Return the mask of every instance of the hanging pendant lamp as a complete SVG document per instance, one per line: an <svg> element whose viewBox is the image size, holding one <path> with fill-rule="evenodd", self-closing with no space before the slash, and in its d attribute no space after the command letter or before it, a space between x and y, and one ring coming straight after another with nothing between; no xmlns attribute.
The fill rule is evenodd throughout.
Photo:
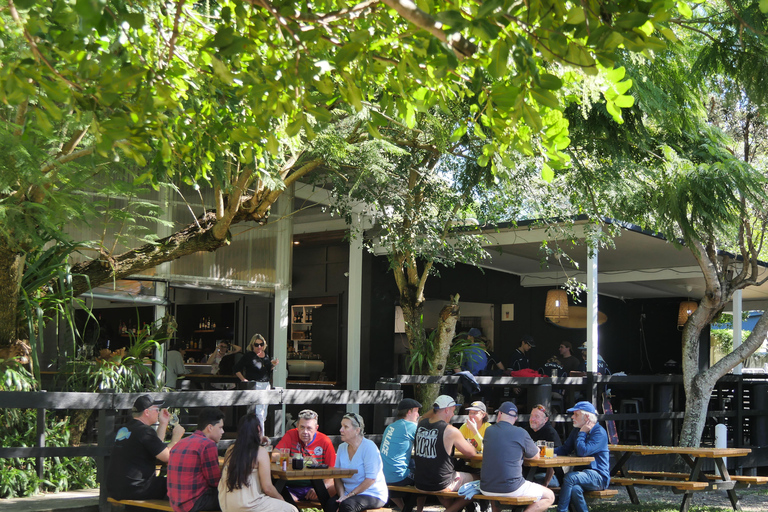
<svg viewBox="0 0 768 512"><path fill-rule="evenodd" d="M678 315L678 328L682 328L685 324L690 316L698 308L698 304L693 301L684 301L680 303Z"/></svg>
<svg viewBox="0 0 768 512"><path fill-rule="evenodd" d="M545 318L554 323L559 323L560 321L569 317L568 300L566 290L554 289L547 292L545 307Z"/></svg>

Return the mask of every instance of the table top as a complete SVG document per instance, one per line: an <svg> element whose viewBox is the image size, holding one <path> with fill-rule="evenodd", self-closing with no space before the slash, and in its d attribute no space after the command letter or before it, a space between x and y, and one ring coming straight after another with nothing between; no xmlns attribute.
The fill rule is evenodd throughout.
<svg viewBox="0 0 768 512"><path fill-rule="evenodd" d="M283 480L307 480L333 478L347 478L356 474L358 470L352 469L331 468L323 469L309 469L295 470L291 469L283 470L276 464L271 464L271 477Z"/></svg>
<svg viewBox="0 0 768 512"><path fill-rule="evenodd" d="M587 465L595 460L593 457L563 456L553 456L555 457L534 459L524 458L524 466L535 467L541 467L545 468L552 467L577 466ZM476 455L471 457L457 451L454 455L455 458L477 461L482 461L483 457L482 453Z"/></svg>
<svg viewBox="0 0 768 512"><path fill-rule="evenodd" d="M643 455L666 454L676 454L687 455L695 457L712 458L745 456L752 452L750 448L725 448L703 447L696 448L690 447L658 446L628 445L609 445L610 452L628 452L637 453Z"/></svg>

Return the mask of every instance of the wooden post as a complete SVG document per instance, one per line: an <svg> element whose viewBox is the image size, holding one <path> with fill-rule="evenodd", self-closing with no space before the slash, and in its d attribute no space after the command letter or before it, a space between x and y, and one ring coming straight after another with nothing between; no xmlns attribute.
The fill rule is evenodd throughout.
<svg viewBox="0 0 768 512"><path fill-rule="evenodd" d="M97 441L97 445L99 449L99 454L96 458L97 464L97 481L99 484L99 508L100 512L110 512L111 508L107 500L107 471L109 463L109 456L112 447L114 431L116 411L114 408L114 389L108 389L100 392L112 394L112 408L100 408L98 412Z"/></svg>

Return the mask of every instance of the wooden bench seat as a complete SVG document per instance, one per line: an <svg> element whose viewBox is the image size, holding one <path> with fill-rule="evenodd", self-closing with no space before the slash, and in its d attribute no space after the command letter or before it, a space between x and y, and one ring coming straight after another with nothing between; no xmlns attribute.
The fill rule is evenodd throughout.
<svg viewBox="0 0 768 512"><path fill-rule="evenodd" d="M674 487L681 490L689 490L693 491L698 490L703 490L709 487L708 482L695 482L684 480L672 480L654 479L636 478L612 477L611 482L613 484L621 486L640 485L663 486Z"/></svg>
<svg viewBox="0 0 768 512"><path fill-rule="evenodd" d="M168 500L117 500L110 497L106 500L113 505L159 510L169 512L174 512Z"/></svg>
<svg viewBox="0 0 768 512"><path fill-rule="evenodd" d="M486 496L479 493L473 496L472 500L481 500L496 501L503 504L515 506L519 506L528 505L533 503L537 500L532 497L506 497ZM412 486L395 486L389 485L388 490L395 492L400 492L418 494L426 496L432 496L452 498L457 499L462 497L456 492L438 491L434 492L422 491Z"/></svg>
<svg viewBox="0 0 768 512"><path fill-rule="evenodd" d="M618 494L618 489L605 489L603 490L584 491L583 496L588 499L602 499L614 497ZM550 487L549 489L553 491L557 495L560 491L560 487Z"/></svg>
<svg viewBox="0 0 768 512"><path fill-rule="evenodd" d="M631 470L626 472L630 476L661 478L670 478L684 480L689 480L689 474L685 473L666 472L654 471L637 471ZM768 483L768 476L730 475L731 480L738 482L747 484L760 485ZM705 474L706 478L710 480L722 480L721 476L716 474Z"/></svg>

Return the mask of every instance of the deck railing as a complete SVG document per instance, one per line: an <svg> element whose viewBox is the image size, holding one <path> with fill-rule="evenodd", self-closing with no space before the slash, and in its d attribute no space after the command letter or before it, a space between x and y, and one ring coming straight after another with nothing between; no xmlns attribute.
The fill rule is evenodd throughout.
<svg viewBox="0 0 768 512"><path fill-rule="evenodd" d="M97 480L100 485L100 511L109 511L105 486L106 472L111 444L110 434L114 433L115 421L118 411L131 409L136 398L145 393L113 393L49 392L0 392L0 408L33 409L38 410L36 447L0 447L0 459L21 458L35 458L38 476L42 477L43 459L47 457L94 457L97 462ZM166 407L200 408L205 407L250 406L255 404L286 405L340 404L378 405L397 404L402 398L402 390L307 390L278 388L271 390L243 390L152 393L153 398L164 399ZM77 410L90 409L97 413L97 445L76 447L47 447L45 441L45 417L49 411L65 409Z"/></svg>

